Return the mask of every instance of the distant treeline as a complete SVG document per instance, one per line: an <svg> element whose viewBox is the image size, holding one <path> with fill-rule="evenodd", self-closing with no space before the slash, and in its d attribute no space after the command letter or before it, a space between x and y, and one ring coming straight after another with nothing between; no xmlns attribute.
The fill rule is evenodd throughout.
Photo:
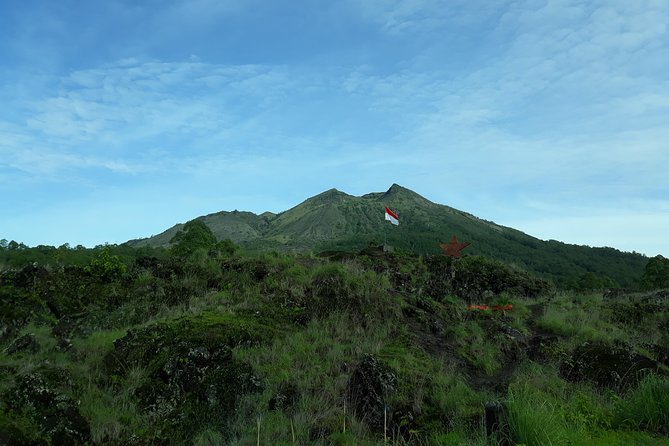
<svg viewBox="0 0 669 446"><path fill-rule="evenodd" d="M554 283L559 289L594 290L621 288L646 290L669 287L669 260L660 255L649 259L636 253L625 253L612 248L592 248L584 246L570 245L555 241L536 241L531 257L521 252L512 252L515 245L509 244L510 251L503 252L492 246L487 246L483 240L475 241L468 250L470 256L483 254L517 269L524 270ZM43 266L90 265L103 251L118 258L126 265L132 264L136 259L144 257L167 258L174 255L180 256L198 249L215 249L229 251L241 249L229 240L217 241L207 226L199 220L192 220L172 240L173 244L171 249L146 246L134 248L126 244L106 244L89 248L79 245L72 247L67 243L58 247L46 245L31 247L16 241L0 240L0 270L18 268L35 263ZM406 247L400 238L396 240L391 236L388 241L400 251L410 255L417 252L430 252L419 257L439 256L434 251L432 244L422 242L419 236ZM355 252L361 248L360 240L345 240L327 245L328 249Z"/></svg>

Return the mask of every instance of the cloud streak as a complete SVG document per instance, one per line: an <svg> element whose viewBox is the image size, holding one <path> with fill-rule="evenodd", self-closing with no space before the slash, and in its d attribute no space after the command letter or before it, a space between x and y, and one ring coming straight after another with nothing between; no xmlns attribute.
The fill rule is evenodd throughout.
<svg viewBox="0 0 669 446"><path fill-rule="evenodd" d="M607 209L624 209L628 202L640 203L629 216L644 215L650 229L652 217L662 221L669 191L664 177L669 169L669 80L662 62L669 59L669 6L664 2L580 1L571 0L475 2L430 0L342 2L325 9L296 4L304 18L285 18L285 26L296 29L281 41L274 15L282 10L265 2L173 2L163 9L112 2L105 6L109 19L98 17L101 30L120 24L144 23L150 38L140 39L135 28L100 47L99 54L70 63L70 52L49 64L0 66L0 100L7 105L0 113L0 189L20 194L18 184L30 184L30 190L46 191L56 183L62 200L95 207L98 199L122 209L122 200L153 200L156 196L195 197L217 190L221 205L243 209L280 211L325 188L336 187L356 194L386 188L391 182L399 182L435 200L502 222L529 222L527 227L549 237L550 220L603 224ZM54 51L74 38L62 33L77 20L46 9L37 14L51 19ZM35 37L22 30L10 46L40 53L44 48L30 44ZM264 25L268 33L240 34L239 27ZM107 42L90 27L93 42ZM587 209L602 210L588 221ZM314 43L326 35L329 40L320 47ZM625 213L612 212L612 219L624 218Z"/></svg>

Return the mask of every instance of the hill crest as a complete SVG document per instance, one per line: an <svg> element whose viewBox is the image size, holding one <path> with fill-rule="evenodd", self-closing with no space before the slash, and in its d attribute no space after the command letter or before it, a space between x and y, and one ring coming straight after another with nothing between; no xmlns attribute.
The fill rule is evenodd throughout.
<svg viewBox="0 0 669 446"><path fill-rule="evenodd" d="M488 256L550 278L576 277L588 273L608 276L624 286L630 285L642 274L647 258L637 253L624 253L612 248L594 248L572 245L554 241L544 241L514 229L481 219L469 213L444 205L435 203L407 188L394 183L388 190L356 196L332 188L310 198L285 211L276 214L268 212L259 215L245 211L223 211L198 217L203 220L219 240L229 239L250 251L280 251L319 252L327 250L360 250L370 245L389 244L397 248L425 255L440 254L439 244L456 235L459 240L471 243L465 254ZM132 246L170 247L170 241L183 224L178 224L159 234L148 238L126 242ZM400 225L391 227L384 217L384 206L389 207L400 216Z"/></svg>

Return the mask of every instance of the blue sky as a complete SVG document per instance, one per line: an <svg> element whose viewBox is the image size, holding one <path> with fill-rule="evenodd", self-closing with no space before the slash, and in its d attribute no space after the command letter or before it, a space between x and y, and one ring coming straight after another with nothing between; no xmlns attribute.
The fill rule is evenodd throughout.
<svg viewBox="0 0 669 446"><path fill-rule="evenodd" d="M121 243L129 239L156 234L175 223L220 210L283 211L332 186L353 195L385 190L395 182L437 201L541 238L669 256L669 3L665 0L336 0L220 0L74 1L2 0L0 8L0 237L33 245Z"/></svg>

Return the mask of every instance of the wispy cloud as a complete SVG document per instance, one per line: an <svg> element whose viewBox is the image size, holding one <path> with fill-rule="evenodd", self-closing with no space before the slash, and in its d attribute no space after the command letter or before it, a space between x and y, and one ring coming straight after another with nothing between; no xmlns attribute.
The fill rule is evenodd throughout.
<svg viewBox="0 0 669 446"><path fill-rule="evenodd" d="M320 8L306 2L291 5L300 15L270 2L169 1L160 8L112 1L78 29L76 15L48 7L35 14L10 14L21 29L0 42L0 54L12 55L22 63L0 65L0 168L0 187L15 193L21 181L43 191L59 183L57 201L80 196L89 189L88 201L156 200L159 196L220 198L216 205L279 211L320 190L335 186L355 194L382 189L393 182L403 183L434 199L504 223L532 214L538 226L551 219L585 218L586 209L601 210L594 218L623 218L623 214L606 214L606 209L634 208L637 215L661 217L669 192L664 172L669 171L669 78L664 65L669 58L669 4L663 1L575 0L466 1L462 0L346 1ZM30 59L42 57L47 62L31 64ZM275 16L280 11L287 17L279 23ZM254 202L271 196L272 204ZM82 29L79 38L66 30Z"/></svg>

